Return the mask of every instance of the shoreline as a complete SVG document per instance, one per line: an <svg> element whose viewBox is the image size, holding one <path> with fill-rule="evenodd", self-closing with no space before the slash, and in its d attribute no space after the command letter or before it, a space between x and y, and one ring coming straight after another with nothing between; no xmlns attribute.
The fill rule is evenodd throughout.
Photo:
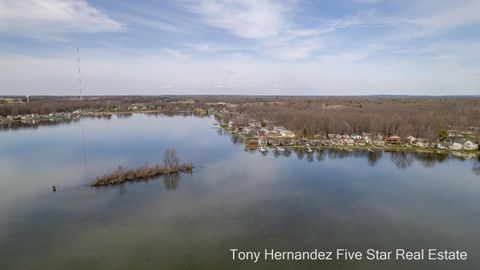
<svg viewBox="0 0 480 270"><path fill-rule="evenodd" d="M43 126L67 123L80 120L83 118L108 118L116 115L120 116L138 114L162 114L168 116L180 115L201 116L209 116L207 115L200 115L194 112L188 111L179 111L175 112L162 110L143 110L141 111L91 112L67 113L60 113L52 116L46 115L36 115L36 117L24 119L5 119L0 124L0 129L23 128ZM410 152L436 154L442 154L469 157L474 156L480 156L480 150L459 150L441 149L429 147L422 148L415 146L391 145L386 146L370 145L312 145L310 147L317 149L350 150L369 150L389 152ZM225 127L217 119L218 128L226 132L231 136L235 135L240 137L245 141L250 139L254 139L258 140L258 137L246 137ZM308 146L303 144L291 145L273 144L275 145L265 145L267 148L275 150L276 145L289 149L291 148L296 149L306 148ZM273 140L285 138L267 137ZM256 148L250 150L255 150Z"/></svg>
<svg viewBox="0 0 480 270"><path fill-rule="evenodd" d="M480 157L480 151L459 151L447 150L429 149L409 147L389 147L367 146L310 146L312 153L316 150L335 150L344 151L363 150L371 152L378 152L376 151L400 153L402 152L421 153L429 154L446 155L450 155L468 158L476 157ZM297 145L284 145L280 147L284 147L286 151L297 150L305 150L307 146ZM271 146L266 146L266 148L271 151L276 151L276 146ZM250 148L246 146L245 148L253 151L257 151L257 148Z"/></svg>

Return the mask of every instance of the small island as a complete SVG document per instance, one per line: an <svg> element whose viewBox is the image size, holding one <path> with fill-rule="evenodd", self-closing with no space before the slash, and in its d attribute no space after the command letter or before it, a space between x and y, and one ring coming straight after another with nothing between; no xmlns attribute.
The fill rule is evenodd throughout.
<svg viewBox="0 0 480 270"><path fill-rule="evenodd" d="M192 172L193 168L192 163L185 163L181 164L180 159L174 149L165 150L163 162L163 166L159 165L150 166L146 165L137 169L125 170L120 166L115 172L102 176L98 177L91 182L90 186L95 187L119 184L129 181L141 181L146 180L157 177L163 175L174 174L182 172Z"/></svg>

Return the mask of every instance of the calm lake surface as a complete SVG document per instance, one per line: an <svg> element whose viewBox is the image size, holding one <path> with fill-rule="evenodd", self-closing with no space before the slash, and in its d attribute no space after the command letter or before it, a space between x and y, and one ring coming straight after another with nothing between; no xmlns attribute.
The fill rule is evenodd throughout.
<svg viewBox="0 0 480 270"><path fill-rule="evenodd" d="M360 151L316 151L312 154L293 152L289 155L276 155L271 150L266 156L256 152L246 152L243 145L214 128L214 119L208 118L151 116L138 114L127 118L85 119L74 123L0 132L0 269L321 269L480 269L480 163L477 159L461 160L456 158L413 154L371 153ZM337 261L283 262L261 261L256 263L231 260L230 248L254 251L269 249L296 251L346 249L364 251L369 248L388 250L399 248L414 250L432 248L468 251L467 262L353 262ZM196 167L192 174L92 189L88 184L96 176L112 172L119 166L130 168L162 162L163 151L174 147L183 161L192 161ZM57 192L52 192L52 185L59 185Z"/></svg>

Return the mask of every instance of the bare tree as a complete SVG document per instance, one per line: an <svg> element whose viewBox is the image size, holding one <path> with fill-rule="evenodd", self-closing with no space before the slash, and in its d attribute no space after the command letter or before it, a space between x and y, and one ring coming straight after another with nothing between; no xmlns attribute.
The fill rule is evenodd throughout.
<svg viewBox="0 0 480 270"><path fill-rule="evenodd" d="M178 167L180 163L180 159L177 155L177 153L175 149L167 149L164 153L164 157L163 162L165 166L165 167L173 169L174 168L178 168Z"/></svg>

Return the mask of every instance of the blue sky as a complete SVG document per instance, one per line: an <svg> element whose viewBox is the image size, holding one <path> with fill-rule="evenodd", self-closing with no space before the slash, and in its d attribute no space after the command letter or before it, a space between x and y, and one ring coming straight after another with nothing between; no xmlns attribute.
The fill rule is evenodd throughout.
<svg viewBox="0 0 480 270"><path fill-rule="evenodd" d="M84 94L246 94L355 95L388 94L435 95L480 94L480 0L445 1L441 0L357 0L335 1L291 0L275 1L271 0L178 0L148 1L64 0L1 0L0 5L0 94L51 94L74 95L79 92L76 56L76 44L80 46L82 85Z"/></svg>

